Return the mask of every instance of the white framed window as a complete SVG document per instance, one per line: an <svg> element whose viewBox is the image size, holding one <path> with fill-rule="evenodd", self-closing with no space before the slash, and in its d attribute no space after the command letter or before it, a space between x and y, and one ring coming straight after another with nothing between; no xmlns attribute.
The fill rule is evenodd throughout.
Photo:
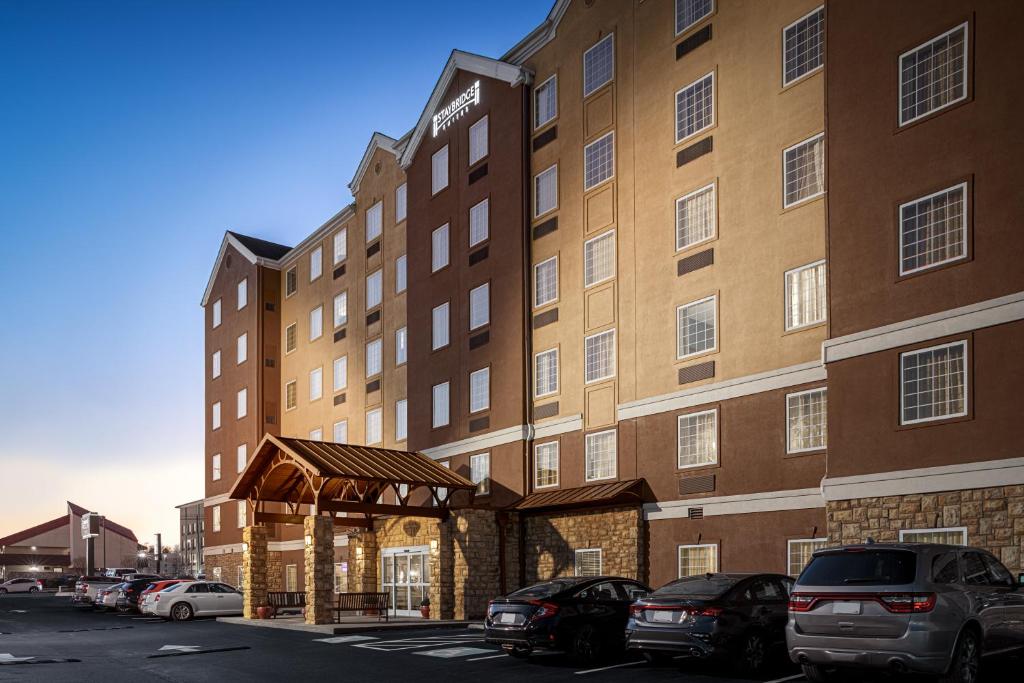
<svg viewBox="0 0 1024 683"><path fill-rule="evenodd" d="M558 264L557 255L549 258L539 263L534 266L534 307L538 308L557 301L558 297Z"/></svg>
<svg viewBox="0 0 1024 683"><path fill-rule="evenodd" d="M682 196L676 200L676 251L688 248L712 239L716 234L717 219L716 204L716 187L714 182L699 189Z"/></svg>
<svg viewBox="0 0 1024 683"><path fill-rule="evenodd" d="M407 288L407 256L404 254L396 258L395 263L395 292L396 294L404 292Z"/></svg>
<svg viewBox="0 0 1024 683"><path fill-rule="evenodd" d="M432 350L436 350L444 347L449 344L449 302L446 302L432 309Z"/></svg>
<svg viewBox="0 0 1024 683"><path fill-rule="evenodd" d="M554 348L535 354L535 397L540 397L555 394L559 391L559 376L558 372L559 366L558 349Z"/></svg>
<svg viewBox="0 0 1024 683"><path fill-rule="evenodd" d="M336 443L348 443L348 421L345 419L336 421L333 425L332 431L333 441Z"/></svg>
<svg viewBox="0 0 1024 683"><path fill-rule="evenodd" d="M334 359L333 364L333 380L332 387L334 392L338 392L346 389L347 385L347 355Z"/></svg>
<svg viewBox="0 0 1024 683"><path fill-rule="evenodd" d="M243 443L238 445L236 449L236 471L239 473L243 472L247 464L247 444Z"/></svg>
<svg viewBox="0 0 1024 683"><path fill-rule="evenodd" d="M218 401L212 404L211 413L211 420L212 430L218 430L221 426L221 402Z"/></svg>
<svg viewBox="0 0 1024 683"><path fill-rule="evenodd" d="M244 529L247 522L247 502L243 500L237 502L237 527L240 529Z"/></svg>
<svg viewBox="0 0 1024 683"><path fill-rule="evenodd" d="M900 530L899 535L900 542L911 542L941 544L967 546L967 527L948 527L946 528L912 529Z"/></svg>
<svg viewBox="0 0 1024 683"><path fill-rule="evenodd" d="M470 373L469 378L470 389L469 404L469 413L475 413L489 409L490 405L490 368L483 368Z"/></svg>
<svg viewBox="0 0 1024 683"><path fill-rule="evenodd" d="M317 279L322 275L323 263L323 250L322 246L318 246L310 253L310 280L311 282Z"/></svg>
<svg viewBox="0 0 1024 683"><path fill-rule="evenodd" d="M333 264L335 265L339 264L347 259L347 228L343 228L333 236Z"/></svg>
<svg viewBox="0 0 1024 683"><path fill-rule="evenodd" d="M237 337L236 344L236 364L243 364L247 359L247 333L243 333Z"/></svg>
<svg viewBox="0 0 1024 683"><path fill-rule="evenodd" d="M705 411L680 415L677 421L678 438L677 465L680 469L714 464L718 462L718 452L717 448L718 436L718 413L715 409Z"/></svg>
<svg viewBox="0 0 1024 683"><path fill-rule="evenodd" d="M824 27L825 21L824 6L821 6L788 25L783 30L783 85L787 86L816 71L823 66L824 58Z"/></svg>
<svg viewBox="0 0 1024 683"><path fill-rule="evenodd" d="M701 300L682 305L677 308L677 360L717 349L717 296L712 296Z"/></svg>
<svg viewBox="0 0 1024 683"><path fill-rule="evenodd" d="M552 441L535 445L534 472L534 488L541 488L558 486L559 480L559 441Z"/></svg>
<svg viewBox="0 0 1024 683"><path fill-rule="evenodd" d="M921 271L939 265L966 258L968 202L967 183L960 184L900 205L900 274L904 275Z"/></svg>
<svg viewBox="0 0 1024 683"><path fill-rule="evenodd" d="M236 399L236 415L237 419L241 419L247 416L247 388L242 388L237 392Z"/></svg>
<svg viewBox="0 0 1024 683"><path fill-rule="evenodd" d="M472 247L488 239L489 233L489 199L485 199L470 208L469 215L470 230L469 233L469 246Z"/></svg>
<svg viewBox="0 0 1024 683"><path fill-rule="evenodd" d="M244 308L247 304L247 278L244 278L237 283L237 309L240 310Z"/></svg>
<svg viewBox="0 0 1024 683"><path fill-rule="evenodd" d="M968 411L966 388L967 384L967 344L965 340L902 353L900 357L901 373L901 424L911 424L931 421L966 415Z"/></svg>
<svg viewBox="0 0 1024 683"><path fill-rule="evenodd" d="M485 283L469 291L469 329L474 330L489 324L489 283Z"/></svg>
<svg viewBox="0 0 1024 683"><path fill-rule="evenodd" d="M220 326L222 322L222 299L216 299L212 305L212 328L216 328Z"/></svg>
<svg viewBox="0 0 1024 683"><path fill-rule="evenodd" d="M366 441L367 445L379 444L383 441L382 413L382 409L377 408L366 411Z"/></svg>
<svg viewBox="0 0 1024 683"><path fill-rule="evenodd" d="M587 549L578 549L574 551L574 575L583 577L594 576L601 576L603 572L602 550L598 548L591 548Z"/></svg>
<svg viewBox="0 0 1024 683"><path fill-rule="evenodd" d="M686 31L701 21L712 13L714 8L714 4L713 0L675 0L675 35L679 35Z"/></svg>
<svg viewBox="0 0 1024 683"><path fill-rule="evenodd" d="M615 330L614 329L586 337L585 338L585 383L589 383L604 380L615 376L616 364Z"/></svg>
<svg viewBox="0 0 1024 683"><path fill-rule="evenodd" d="M218 378L221 374L221 351L219 350L213 352L211 360L211 373L212 379Z"/></svg>
<svg viewBox="0 0 1024 683"><path fill-rule="evenodd" d="M827 445L827 389L823 387L786 395L787 415L787 453L797 453L825 449Z"/></svg>
<svg viewBox="0 0 1024 683"><path fill-rule="evenodd" d="M822 195L825 190L825 163L824 134L821 133L788 148L783 151L784 171L784 207L788 208Z"/></svg>
<svg viewBox="0 0 1024 683"><path fill-rule="evenodd" d="M395 331L395 363L397 367L406 363L408 359L408 338L407 327L402 327Z"/></svg>
<svg viewBox="0 0 1024 683"><path fill-rule="evenodd" d="M297 290L297 283L298 279L297 274L297 266L293 266L287 270L285 274L285 294L286 298L294 294Z"/></svg>
<svg viewBox="0 0 1024 683"><path fill-rule="evenodd" d="M399 442L407 439L408 429L407 398L395 402L395 440Z"/></svg>
<svg viewBox="0 0 1024 683"><path fill-rule="evenodd" d="M379 201L365 211L366 238L366 242L369 243L381 236L383 223L383 203Z"/></svg>
<svg viewBox="0 0 1024 683"><path fill-rule="evenodd" d="M617 433L615 429L585 435L585 478L587 482L598 480L615 478L617 474Z"/></svg>
<svg viewBox="0 0 1024 683"><path fill-rule="evenodd" d="M431 238L431 268L432 272L436 272L449 264L449 225L447 223L432 231Z"/></svg>
<svg viewBox="0 0 1024 683"><path fill-rule="evenodd" d="M322 377L323 371L321 366L310 371L309 376L309 400L314 401L318 400L322 397L323 389Z"/></svg>
<svg viewBox="0 0 1024 683"><path fill-rule="evenodd" d="M553 75L534 88L534 130L538 129L556 118L558 113L557 84L557 75Z"/></svg>
<svg viewBox="0 0 1024 683"><path fill-rule="evenodd" d="M678 577L699 575L709 573L714 573L718 571L718 544L702 544L698 545L678 545Z"/></svg>
<svg viewBox="0 0 1024 683"><path fill-rule="evenodd" d="M286 410L291 410L297 407L297 380L291 380L285 384L285 404Z"/></svg>
<svg viewBox="0 0 1024 683"><path fill-rule="evenodd" d="M366 377L369 378L382 372L382 339L379 338L366 343Z"/></svg>
<svg viewBox="0 0 1024 683"><path fill-rule="evenodd" d="M297 564L290 564L285 566L285 590L291 592L295 592L298 590L297 577Z"/></svg>
<svg viewBox="0 0 1024 683"><path fill-rule="evenodd" d="M792 330L826 321L827 312L826 291L826 264L823 260L785 272L786 315L785 324L786 330Z"/></svg>
<svg viewBox="0 0 1024 683"><path fill-rule="evenodd" d="M714 125L714 72L711 72L694 82L677 91L675 105L676 125L675 142L678 143Z"/></svg>
<svg viewBox="0 0 1024 683"><path fill-rule="evenodd" d="M443 382L432 387L432 427L437 428L449 425L450 401L449 382Z"/></svg>
<svg viewBox="0 0 1024 683"><path fill-rule="evenodd" d="M285 354L290 353L296 350L297 346L297 323L292 323L285 328Z"/></svg>
<svg viewBox="0 0 1024 683"><path fill-rule="evenodd" d="M584 242L584 286L588 287L610 279L615 276L616 268L615 245L615 230L611 230Z"/></svg>
<svg viewBox="0 0 1024 683"><path fill-rule="evenodd" d="M899 60L900 84L899 125L904 125L967 98L968 24L965 22L939 36L900 55Z"/></svg>
<svg viewBox="0 0 1024 683"><path fill-rule="evenodd" d="M379 269L366 277L366 309L368 311L378 306L382 303L382 270Z"/></svg>
<svg viewBox="0 0 1024 683"><path fill-rule="evenodd" d="M219 532L221 529L221 512L220 505L212 506L212 527L214 532Z"/></svg>
<svg viewBox="0 0 1024 683"><path fill-rule="evenodd" d="M787 542L787 566L789 575L795 577L799 575L810 561L813 553L827 546L828 542L828 538L815 538L811 539L792 539Z"/></svg>
<svg viewBox="0 0 1024 683"><path fill-rule="evenodd" d="M471 125L468 132L469 138L469 166L473 165L488 155L488 143L489 139L488 124L488 116L484 115L478 121Z"/></svg>
<svg viewBox="0 0 1024 683"><path fill-rule="evenodd" d="M536 218L556 209L558 205L558 168L556 163L535 176L534 181L534 217Z"/></svg>
<svg viewBox="0 0 1024 683"><path fill-rule="evenodd" d="M403 183L396 188L395 193L396 217L396 223L400 223L406 219L407 215L407 183Z"/></svg>
<svg viewBox="0 0 1024 683"><path fill-rule="evenodd" d="M313 341L321 337L323 333L323 306L321 305L311 310L309 316L309 341Z"/></svg>
<svg viewBox="0 0 1024 683"><path fill-rule="evenodd" d="M333 302L333 322L335 328L341 327L347 323L347 291L335 295Z"/></svg>
<svg viewBox="0 0 1024 683"><path fill-rule="evenodd" d="M614 144L614 130L584 146L584 189L589 190L614 177L615 169Z"/></svg>
<svg viewBox="0 0 1024 683"><path fill-rule="evenodd" d="M435 195L447 187L449 183L449 152L448 145L446 145L433 154L431 158L431 182L432 194Z"/></svg>
<svg viewBox="0 0 1024 683"><path fill-rule="evenodd" d="M221 454L214 454L211 459L211 480L216 481L220 480L222 476L222 471Z"/></svg>
<svg viewBox="0 0 1024 683"><path fill-rule="evenodd" d="M609 34L585 51L583 59L584 73L583 81L584 85L583 95L585 99L606 84L612 81L614 77L614 34Z"/></svg>

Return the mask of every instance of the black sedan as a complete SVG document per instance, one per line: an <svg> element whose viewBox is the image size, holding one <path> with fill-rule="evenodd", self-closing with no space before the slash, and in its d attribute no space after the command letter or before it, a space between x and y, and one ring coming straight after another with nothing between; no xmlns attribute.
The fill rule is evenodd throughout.
<svg viewBox="0 0 1024 683"><path fill-rule="evenodd" d="M641 652L653 662L681 655L699 658L728 659L746 674L759 673L771 655L785 650L785 629L788 617L788 597L794 582L792 578L777 574L739 574L710 573L674 580L631 605L626 633L627 649Z"/></svg>
<svg viewBox="0 0 1024 683"><path fill-rule="evenodd" d="M485 638L487 642L498 644L512 656L525 657L538 648L568 651L580 662L591 663L609 654L623 651L625 629L631 603L649 592L650 588L634 580L620 577L564 577L532 585L490 602L485 622Z"/></svg>
<svg viewBox="0 0 1024 683"><path fill-rule="evenodd" d="M137 578L122 584L116 603L117 608L122 612L139 610L138 603L140 594L159 577L155 577L146 574L144 578Z"/></svg>

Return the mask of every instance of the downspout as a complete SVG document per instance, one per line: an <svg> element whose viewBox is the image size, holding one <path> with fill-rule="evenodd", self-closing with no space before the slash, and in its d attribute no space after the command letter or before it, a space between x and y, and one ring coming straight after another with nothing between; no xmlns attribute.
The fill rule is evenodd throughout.
<svg viewBox="0 0 1024 683"><path fill-rule="evenodd" d="M524 438L523 481L522 491L524 496L530 492L531 457L533 450L534 434L532 358L532 319L531 315L532 285L532 266L531 201L532 184L530 144L532 127L529 84L522 85L522 158L523 180L522 184L523 246L522 288L523 314L523 413L525 417L526 431ZM520 514L518 525L518 555L519 573L517 587L525 583L526 569L525 551L526 547L525 524Z"/></svg>

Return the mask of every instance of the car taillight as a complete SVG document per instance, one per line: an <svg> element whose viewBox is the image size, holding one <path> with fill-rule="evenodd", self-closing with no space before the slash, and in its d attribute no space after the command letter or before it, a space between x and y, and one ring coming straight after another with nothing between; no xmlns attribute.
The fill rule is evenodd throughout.
<svg viewBox="0 0 1024 683"><path fill-rule="evenodd" d="M895 613L920 613L932 611L936 603L936 595L933 593L915 594L882 594L878 595L878 601L889 611Z"/></svg>
<svg viewBox="0 0 1024 683"><path fill-rule="evenodd" d="M642 605L632 604L629 609L631 617L636 617L641 615L645 609L643 605Z"/></svg>
<svg viewBox="0 0 1024 683"><path fill-rule="evenodd" d="M155 601L159 601L160 596L159 593L155 595L154 600Z"/></svg>
<svg viewBox="0 0 1024 683"><path fill-rule="evenodd" d="M715 617L720 616L723 610L717 607L702 607L704 608L690 609L690 613L696 616L704 616Z"/></svg>
<svg viewBox="0 0 1024 683"><path fill-rule="evenodd" d="M790 595L789 608L790 611L799 612L808 612L816 601L816 596L809 594L794 593Z"/></svg>
<svg viewBox="0 0 1024 683"><path fill-rule="evenodd" d="M554 604L537 600L530 601L530 604L538 606L538 608L529 619L534 620L548 618L555 615L559 612L559 606Z"/></svg>

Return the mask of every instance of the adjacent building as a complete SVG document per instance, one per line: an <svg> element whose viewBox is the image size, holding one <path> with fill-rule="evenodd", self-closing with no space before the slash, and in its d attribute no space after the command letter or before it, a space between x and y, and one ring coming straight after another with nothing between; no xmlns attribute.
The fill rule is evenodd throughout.
<svg viewBox="0 0 1024 683"><path fill-rule="evenodd" d="M204 574L203 552L205 512L204 499L176 506L179 511L179 528L180 540L179 544L180 568L182 573L195 577Z"/></svg>

